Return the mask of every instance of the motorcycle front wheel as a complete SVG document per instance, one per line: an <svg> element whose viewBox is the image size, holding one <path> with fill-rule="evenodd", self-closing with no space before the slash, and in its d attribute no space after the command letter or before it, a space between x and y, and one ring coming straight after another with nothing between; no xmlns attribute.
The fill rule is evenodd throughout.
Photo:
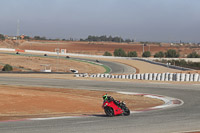
<svg viewBox="0 0 200 133"><path fill-rule="evenodd" d="M130 111L126 106L123 110L123 115L126 116L130 115Z"/></svg>
<svg viewBox="0 0 200 133"><path fill-rule="evenodd" d="M114 116L114 112L113 108L109 107L105 107L104 110L107 116L111 117Z"/></svg>

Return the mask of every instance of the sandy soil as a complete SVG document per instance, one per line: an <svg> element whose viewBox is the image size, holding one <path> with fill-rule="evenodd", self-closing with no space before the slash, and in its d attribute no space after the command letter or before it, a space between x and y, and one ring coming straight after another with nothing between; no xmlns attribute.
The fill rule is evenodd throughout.
<svg viewBox="0 0 200 133"><path fill-rule="evenodd" d="M104 114L102 107L101 109L102 103L102 94L107 93L113 97L118 100L125 101L128 107L132 110L140 110L146 108L163 104L163 101L155 99L148 98L141 96L125 95L119 94L112 92L94 91L84 90L64 89L52 88L38 87L16 86L0 85L0 121L9 120L28 118L41 117L65 116L74 115L91 115Z"/></svg>

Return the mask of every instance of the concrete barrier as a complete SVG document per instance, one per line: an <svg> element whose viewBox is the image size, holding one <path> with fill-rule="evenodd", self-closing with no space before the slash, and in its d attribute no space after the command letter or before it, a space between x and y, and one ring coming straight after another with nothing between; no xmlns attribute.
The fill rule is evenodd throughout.
<svg viewBox="0 0 200 133"><path fill-rule="evenodd" d="M139 74L137 74L136 77L136 79L140 80L141 79L141 75Z"/></svg>
<svg viewBox="0 0 200 133"><path fill-rule="evenodd" d="M89 77L88 73L84 73L83 75L82 73L82 77Z"/></svg>
<svg viewBox="0 0 200 133"><path fill-rule="evenodd" d="M190 74L189 82L190 81L194 81L194 74Z"/></svg>
<svg viewBox="0 0 200 133"><path fill-rule="evenodd" d="M195 73L197 74L194 74L194 81L197 82L199 77L199 74Z"/></svg>
<svg viewBox="0 0 200 133"><path fill-rule="evenodd" d="M144 78L144 74L140 74L140 79L143 80Z"/></svg>
<svg viewBox="0 0 200 133"><path fill-rule="evenodd" d="M145 73L144 76L144 80L148 80L149 76L149 73Z"/></svg>
<svg viewBox="0 0 200 133"><path fill-rule="evenodd" d="M111 78L115 78L115 75L111 75L110 79Z"/></svg>
<svg viewBox="0 0 200 133"><path fill-rule="evenodd" d="M180 73L176 73L175 78L176 76L175 81L180 81Z"/></svg>
<svg viewBox="0 0 200 133"><path fill-rule="evenodd" d="M99 78L100 76L100 74L97 74L96 77Z"/></svg>
<svg viewBox="0 0 200 133"><path fill-rule="evenodd" d="M125 79L126 77L126 75L122 75L122 79Z"/></svg>
<svg viewBox="0 0 200 133"><path fill-rule="evenodd" d="M169 73L169 81L173 81L173 76L174 74L173 73Z"/></svg>
<svg viewBox="0 0 200 133"><path fill-rule="evenodd" d="M165 73L165 81L169 81L169 73Z"/></svg>
<svg viewBox="0 0 200 133"><path fill-rule="evenodd" d="M186 74L185 77L185 81L190 81L190 74Z"/></svg>
<svg viewBox="0 0 200 133"><path fill-rule="evenodd" d="M100 77L103 78L105 77L105 74L101 74Z"/></svg>
<svg viewBox="0 0 200 133"><path fill-rule="evenodd" d="M96 78L94 77L101 78L111 78L128 79L134 79L149 80L166 81L183 81L181 82L185 81L190 82L188 81L192 82L194 81L195 82L200 82L200 74L197 73L193 74L177 73L150 73L138 74L122 75L103 74L92 74L90 75L86 73L84 74L75 74L74 77L89 77Z"/></svg>
<svg viewBox="0 0 200 133"><path fill-rule="evenodd" d="M186 77L185 73L181 73L180 76L180 81L185 81L185 77Z"/></svg>
<svg viewBox="0 0 200 133"><path fill-rule="evenodd" d="M165 81L165 73L162 73L161 76L161 81Z"/></svg>
<svg viewBox="0 0 200 133"><path fill-rule="evenodd" d="M160 81L161 79L161 73L158 73L157 76L157 80Z"/></svg>
<svg viewBox="0 0 200 133"><path fill-rule="evenodd" d="M137 77L136 78L137 74L133 74L133 79L136 79Z"/></svg>
<svg viewBox="0 0 200 133"><path fill-rule="evenodd" d="M130 74L129 77L129 79L133 79L133 74Z"/></svg>
<svg viewBox="0 0 200 133"><path fill-rule="evenodd" d="M149 73L149 80L153 80L153 74L151 73Z"/></svg>
<svg viewBox="0 0 200 133"><path fill-rule="evenodd" d="M153 73L153 79L151 80L157 80L157 76L158 74L157 73Z"/></svg>
<svg viewBox="0 0 200 133"><path fill-rule="evenodd" d="M110 76L110 74L105 74L105 78L109 78Z"/></svg>

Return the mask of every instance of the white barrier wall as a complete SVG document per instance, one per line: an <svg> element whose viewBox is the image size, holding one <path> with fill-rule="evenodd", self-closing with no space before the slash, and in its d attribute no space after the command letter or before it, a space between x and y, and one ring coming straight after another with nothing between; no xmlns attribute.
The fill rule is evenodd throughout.
<svg viewBox="0 0 200 133"><path fill-rule="evenodd" d="M169 75L169 81L173 81L173 75L175 74L171 73Z"/></svg>
<svg viewBox="0 0 200 133"><path fill-rule="evenodd" d="M157 80L157 76L158 74L157 73L153 73L153 80Z"/></svg>
<svg viewBox="0 0 200 133"><path fill-rule="evenodd" d="M149 73L149 80L153 80L153 74L151 73Z"/></svg>
<svg viewBox="0 0 200 133"><path fill-rule="evenodd" d="M161 80L161 74L159 72L156 79L159 81Z"/></svg>
<svg viewBox="0 0 200 133"><path fill-rule="evenodd" d="M145 73L143 74L136 74L124 75L120 75L104 74L90 74L92 75L84 74L76 74L75 77L89 77L96 78L94 77L101 78L111 78L128 79L132 79L145 80L149 80L166 81L180 81L184 82L182 81L193 82L200 82L200 74L197 73L193 74L177 73Z"/></svg>
<svg viewBox="0 0 200 133"><path fill-rule="evenodd" d="M185 81L185 76L186 78L185 73L181 73L180 78L181 81Z"/></svg>

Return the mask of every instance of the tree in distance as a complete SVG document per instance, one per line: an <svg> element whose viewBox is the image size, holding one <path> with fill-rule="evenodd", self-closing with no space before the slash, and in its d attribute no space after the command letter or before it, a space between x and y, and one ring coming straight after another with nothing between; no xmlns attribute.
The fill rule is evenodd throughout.
<svg viewBox="0 0 200 133"><path fill-rule="evenodd" d="M0 34L0 40L5 40L5 39L4 35Z"/></svg>
<svg viewBox="0 0 200 133"><path fill-rule="evenodd" d="M8 64L4 65L4 66L2 70L3 71L12 71L13 69L13 67L11 65Z"/></svg>
<svg viewBox="0 0 200 133"><path fill-rule="evenodd" d="M142 55L142 57L150 57L151 56L151 52L149 51L145 51Z"/></svg>
<svg viewBox="0 0 200 133"><path fill-rule="evenodd" d="M125 51L121 48L117 49L115 49L114 54L114 56L125 57L126 57L126 55Z"/></svg>
<svg viewBox="0 0 200 133"><path fill-rule="evenodd" d="M164 53L161 51L159 52L158 52L153 56L156 58L160 58L164 57Z"/></svg>
<svg viewBox="0 0 200 133"><path fill-rule="evenodd" d="M179 56L179 54L175 51L177 50L170 49L165 53L165 57L172 58L178 58Z"/></svg>
<svg viewBox="0 0 200 133"><path fill-rule="evenodd" d="M103 56L112 56L112 54L110 52L106 51Z"/></svg>
<svg viewBox="0 0 200 133"><path fill-rule="evenodd" d="M135 51L131 51L127 53L127 57L137 57L137 52Z"/></svg>
<svg viewBox="0 0 200 133"><path fill-rule="evenodd" d="M200 58L200 55L195 52L190 53L187 57L188 58Z"/></svg>

